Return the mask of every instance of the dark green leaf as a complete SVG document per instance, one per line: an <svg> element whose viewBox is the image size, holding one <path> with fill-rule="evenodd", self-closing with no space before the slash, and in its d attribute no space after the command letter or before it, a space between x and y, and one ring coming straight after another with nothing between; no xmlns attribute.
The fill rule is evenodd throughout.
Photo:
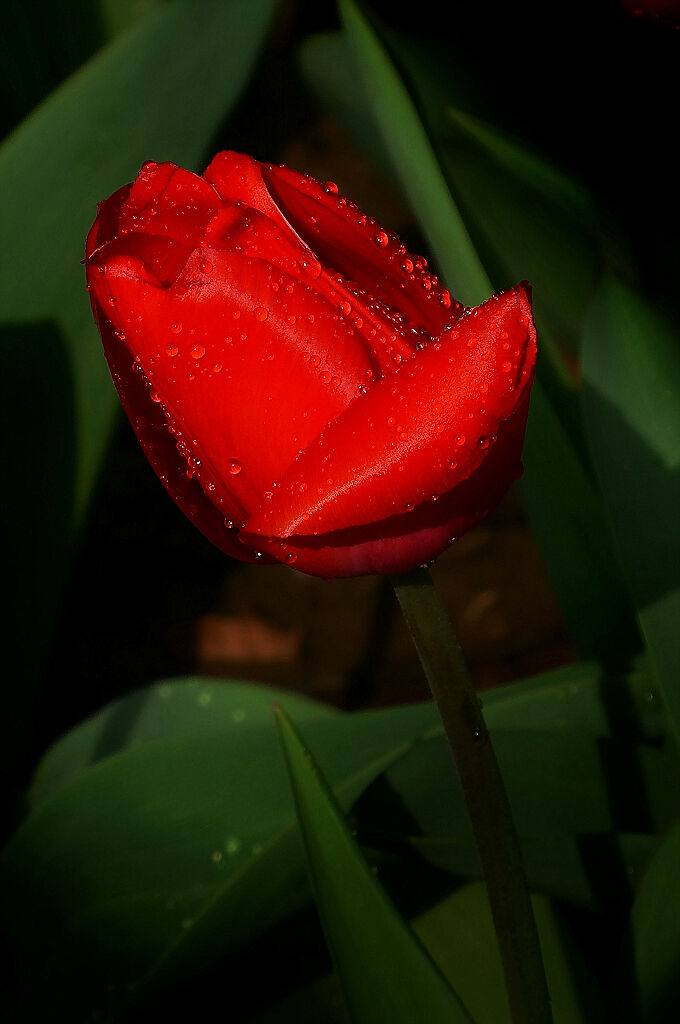
<svg viewBox="0 0 680 1024"><path fill-rule="evenodd" d="M366 862L326 782L287 716L279 712L278 719L317 906L353 1021L359 1024L410 1024L419 1018L434 1022L471 1021L460 1001L398 913Z"/></svg>
<svg viewBox="0 0 680 1024"><path fill-rule="evenodd" d="M651 861L643 878L633 908L630 927L616 977L617 988L613 996L614 1015L611 1019L634 1019L646 1024L659 1024L676 1019L680 1013L680 918L678 911L680 896L680 825L676 825L668 834Z"/></svg>
<svg viewBox="0 0 680 1024"><path fill-rule="evenodd" d="M448 978L457 979L461 997L477 1020L502 1024L510 1020L505 991L501 964L485 886L480 882L462 887L419 917L414 923L414 928ZM555 1024L585 1024L596 1017L582 1014L579 994L575 984L573 961L579 955L566 940L555 913L548 901L535 896L532 901L541 943Z"/></svg>
<svg viewBox="0 0 680 1024"><path fill-rule="evenodd" d="M680 739L680 516L680 352L676 331L660 312L615 279L605 280L594 302L584 343L583 364L586 419L596 467L641 626L676 735Z"/></svg>
<svg viewBox="0 0 680 1024"><path fill-rule="evenodd" d="M173 684L170 698L156 687L146 701L138 694L121 702L65 739L46 758L44 795L5 849L2 860L2 882L8 944L17 964L18 1020L29 1022L46 1015L55 1022L88 1019L97 1010L107 1019L116 1019L127 1005L188 978L254 938L309 899L293 807L272 719L263 722L263 705L271 700L271 690L220 694L205 683ZM431 707L338 716L297 698L290 702L307 720L306 729L343 806L349 807L375 776L433 721ZM152 712L165 700L186 711L187 722L168 708L156 722Z"/></svg>

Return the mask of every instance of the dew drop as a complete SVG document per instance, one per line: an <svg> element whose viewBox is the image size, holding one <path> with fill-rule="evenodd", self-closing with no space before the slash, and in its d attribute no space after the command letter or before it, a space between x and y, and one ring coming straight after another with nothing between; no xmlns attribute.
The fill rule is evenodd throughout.
<svg viewBox="0 0 680 1024"><path fill-rule="evenodd" d="M324 191L329 194L337 195L339 191L338 186L335 182L330 180L325 182L324 186Z"/></svg>
<svg viewBox="0 0 680 1024"><path fill-rule="evenodd" d="M345 301L340 303L339 308L340 312L345 316L349 316L351 312L351 306L349 302Z"/></svg>
<svg viewBox="0 0 680 1024"><path fill-rule="evenodd" d="M263 307L255 308L255 315L256 319L260 322L266 321L269 315L268 310Z"/></svg>
<svg viewBox="0 0 680 1024"><path fill-rule="evenodd" d="M413 273L414 267L413 261L409 258L405 258L401 263L402 270L409 274Z"/></svg>
<svg viewBox="0 0 680 1024"><path fill-rule="evenodd" d="M156 161L151 160L145 161L142 165L141 170L144 172L151 172L155 170L158 166Z"/></svg>
<svg viewBox="0 0 680 1024"><path fill-rule="evenodd" d="M510 361L506 361L501 364L501 369L503 373L508 373L512 370L512 365Z"/></svg>
<svg viewBox="0 0 680 1024"><path fill-rule="evenodd" d="M459 446L463 446L466 442L466 435L464 434L459 434L456 438L456 444Z"/></svg>
<svg viewBox="0 0 680 1024"><path fill-rule="evenodd" d="M213 269L213 264L207 260L203 260L200 264L200 269L202 273L206 274L210 274Z"/></svg>
<svg viewBox="0 0 680 1024"><path fill-rule="evenodd" d="M296 320L296 316L291 314L286 317L286 323L291 326L295 324Z"/></svg>
<svg viewBox="0 0 680 1024"><path fill-rule="evenodd" d="M182 333L183 326L181 322L175 322L170 325L170 329L172 333L176 335Z"/></svg>
<svg viewBox="0 0 680 1024"><path fill-rule="evenodd" d="M205 346L200 343L196 343L190 350L190 355L192 359L196 360L200 360L205 356L206 350Z"/></svg>
<svg viewBox="0 0 680 1024"><path fill-rule="evenodd" d="M168 343L165 348L165 351L168 356L172 358L176 357L179 353L179 348L176 344Z"/></svg>
<svg viewBox="0 0 680 1024"><path fill-rule="evenodd" d="M331 383L332 375L329 371L325 370L319 374L322 383L325 384Z"/></svg>
<svg viewBox="0 0 680 1024"><path fill-rule="evenodd" d="M491 440L487 437L480 437L477 442L480 449L484 450L488 449Z"/></svg>
<svg viewBox="0 0 680 1024"><path fill-rule="evenodd" d="M388 244L389 240L388 234L384 230L380 230L372 236L372 241L380 248L386 248Z"/></svg>
<svg viewBox="0 0 680 1024"><path fill-rule="evenodd" d="M294 564L297 560L298 557L296 553L290 552L285 557L285 562L290 565Z"/></svg>
<svg viewBox="0 0 680 1024"><path fill-rule="evenodd" d="M482 382L479 386L479 391L482 393L487 393L488 391L488 385L486 382Z"/></svg>
<svg viewBox="0 0 680 1024"><path fill-rule="evenodd" d="M215 362L213 366L213 371L216 373L220 373L222 370L223 366L221 362Z"/></svg>
<svg viewBox="0 0 680 1024"><path fill-rule="evenodd" d="M157 392L153 389L149 391L149 396L152 401L157 404L161 403L161 398Z"/></svg>
<svg viewBox="0 0 680 1024"><path fill-rule="evenodd" d="M231 459L228 464L229 473L233 475L238 475L242 470L242 466L240 462L235 459Z"/></svg>

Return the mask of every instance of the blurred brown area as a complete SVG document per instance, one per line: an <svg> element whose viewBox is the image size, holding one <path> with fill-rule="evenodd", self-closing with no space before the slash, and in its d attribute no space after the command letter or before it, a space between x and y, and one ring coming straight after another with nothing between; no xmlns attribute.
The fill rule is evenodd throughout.
<svg viewBox="0 0 680 1024"><path fill-rule="evenodd" d="M427 699L429 691L388 581L371 577L326 582L285 568L243 565L226 580L218 606L196 621L196 670L202 674L256 679L344 707L388 705ZM565 635L558 608L516 494L511 494L487 522L460 539L440 558L431 573L450 615L478 687L487 687L522 678L575 659L575 654Z"/></svg>

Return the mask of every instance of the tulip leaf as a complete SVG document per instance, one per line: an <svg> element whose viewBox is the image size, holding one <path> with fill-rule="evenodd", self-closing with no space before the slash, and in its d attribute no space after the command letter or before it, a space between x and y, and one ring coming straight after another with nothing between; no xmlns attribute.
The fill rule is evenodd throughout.
<svg viewBox="0 0 680 1024"><path fill-rule="evenodd" d="M318 910L352 1018L359 1024L409 1024L419 1018L434 1022L471 1021L470 1017L459 999L397 911L365 860L327 783L288 717L280 710L277 716Z"/></svg>
<svg viewBox="0 0 680 1024"><path fill-rule="evenodd" d="M619 565L610 529L595 482L588 474L538 379L534 384L523 454L526 470L520 485L533 531L540 547L572 640L583 657L598 657L610 664L625 663L626 657L639 646L637 626Z"/></svg>
<svg viewBox="0 0 680 1024"><path fill-rule="evenodd" d="M509 233L517 246L525 236L525 210L534 210L530 221L559 263L574 258L572 293L578 293L578 314L570 322L571 337L580 331L583 318L585 275L592 289L592 210L589 195L571 180L506 136L473 118L455 113L452 97L424 85L424 66L404 43L398 49L409 69L408 89L378 36L353 0L340 3L346 36L317 36L303 50L303 64L307 74L381 166L390 166L422 227L448 286L466 302L487 297L494 288L479 273L479 257L467 231L484 219L487 200L510 227L499 235L495 255L485 252L499 288L529 276L541 252L534 240L528 247L531 259L523 263L527 247L506 251L501 242ZM561 314L568 312L561 280L536 291L539 334L538 384L534 388L525 452L525 491L529 513L571 637L583 657L615 658L620 663L639 647L639 637L611 540L611 532L587 462L580 406L574 384L570 383L549 338L562 333L560 316L548 305L542 310L543 293L559 298ZM471 187L483 179L488 195L471 209L455 206L456 174L462 174ZM548 202L555 218L536 216L537 200L529 188L529 180L544 206ZM560 240L556 224L576 232L578 240ZM448 145L442 149L436 128L449 132ZM465 144L467 158L458 163L456 146ZM460 234L461 212L465 214L466 233ZM517 186L508 198L508 176ZM421 167L431 168L431 176L423 175ZM417 110L426 112L422 123ZM398 41L390 33L390 46Z"/></svg>
<svg viewBox="0 0 680 1024"><path fill-rule="evenodd" d="M485 886L480 882L462 886L414 920L414 928L449 979L457 978L461 997L477 1020L503 1024L510 1021L502 970ZM581 962L576 973L573 964L581 959L571 943L567 940L557 915L548 901L540 897L533 897L532 902L541 944L555 1024L573 1024L598 1019L598 1014L594 1012L587 1016L582 1012L580 987L576 984L587 971ZM596 1005L595 989L591 981L588 994L592 1004Z"/></svg>
<svg viewBox="0 0 680 1024"><path fill-rule="evenodd" d="M677 824L666 836L652 859L642 880L633 906L628 934L624 943L616 979L617 983L613 998L614 1012L610 1019L632 1019L631 1006L636 1008L634 1019L646 1024L657 1024L677 1018L680 1011L680 917L677 912L680 895L680 824Z"/></svg>
<svg viewBox="0 0 680 1024"><path fill-rule="evenodd" d="M197 679L162 683L114 702L59 740L45 756L35 777L28 817L6 846L2 861L2 891L9 948L22 972L17 1020L30 1022L40 1013L55 1021L87 1018L91 1007L106 1007L112 1021L127 1006L188 978L237 950L310 900L293 809L269 707L273 698L296 715L321 766L345 809L355 805L359 830L397 832L435 866L475 879L478 868L464 808L433 704L345 714L267 687ZM614 738L656 729L653 696L644 677L608 681L596 665L574 665L484 694L485 713L505 763L521 822L532 829L523 839L536 889L588 906L594 898L581 838L567 829L638 828L669 819L676 805L664 751L645 751L641 762L629 744L617 749ZM386 786L418 815L394 823L370 803L374 788ZM649 835L641 833L636 844L597 862L622 867L624 878L649 855ZM567 852L546 830L558 822ZM530 765L541 764L537 792Z"/></svg>
<svg viewBox="0 0 680 1024"><path fill-rule="evenodd" d="M584 342L583 364L586 419L596 467L643 634L676 737L680 741L680 516L680 357L676 332L661 312L619 281L606 278L593 304Z"/></svg>
<svg viewBox="0 0 680 1024"><path fill-rule="evenodd" d="M446 284L458 299L468 305L477 305L488 297L491 291L486 273L479 260L459 212L450 200L448 187L417 110L404 84L388 59L367 20L353 0L339 0L340 13L356 58L356 65L363 80L365 100L371 105L383 144L389 154L397 177L422 222Z"/></svg>
<svg viewBox="0 0 680 1024"><path fill-rule="evenodd" d="M311 718L320 719L337 714L331 707L275 688L234 681L225 684L212 678L169 680L139 690L107 706L69 733L50 748L38 766L29 795L32 806L93 765L119 752L154 741L180 737L219 734L227 739L231 732L270 724L272 703L285 701L287 708L302 722Z"/></svg>
<svg viewBox="0 0 680 1024"><path fill-rule="evenodd" d="M240 687L221 696L205 682L171 685L171 697L157 687L146 701L138 694L117 703L99 720L79 728L74 750L52 751L39 775L42 794L1 855L6 938L18 967L15 1018L20 1021L90 1019L94 1011L113 1021L139 1001L148 1001L226 957L308 902L309 894L293 808L272 716L264 720L264 707L273 694L264 688L250 695ZM342 716L295 697L290 703L300 717L343 806L348 808L368 784L433 721L433 709L399 709ZM167 702L176 712L159 708Z"/></svg>
<svg viewBox="0 0 680 1024"><path fill-rule="evenodd" d="M8 437L6 478L12 480L14 499L3 503L3 535L12 539L9 566L14 622L10 630L18 656L15 671L24 681L16 683L13 714L16 735L22 735L35 686L42 674L68 562L110 434L118 404L89 307L82 265L84 239L96 213L96 204L135 175L142 161L152 156L195 166L215 129L238 98L257 55L276 0L205 0L199 5L189 0L175 0L153 6L58 88L0 146L0 241L5 255L0 265L3 436Z"/></svg>

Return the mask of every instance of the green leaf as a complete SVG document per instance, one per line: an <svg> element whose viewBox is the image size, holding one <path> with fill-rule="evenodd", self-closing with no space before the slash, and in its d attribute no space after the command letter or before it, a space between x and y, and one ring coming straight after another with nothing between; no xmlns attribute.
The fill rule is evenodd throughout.
<svg viewBox="0 0 680 1024"><path fill-rule="evenodd" d="M126 1008L193 976L249 942L308 901L308 887L291 798L272 717L263 721L263 712L273 693L264 687L259 694L222 684L226 693L204 683L170 684L171 696L162 696L162 686L120 702L64 739L48 756L40 775L43 795L2 855L2 893L7 941L17 967L16 1020L29 1022L43 1015L54 1021L86 1020L96 1011L106 1020L117 1020ZM370 782L433 721L432 708L400 709L341 716L295 697L289 702L304 719L326 774L344 807L349 807Z"/></svg>
<svg viewBox="0 0 680 1024"><path fill-rule="evenodd" d="M168 740L181 737L196 737L219 734L227 741L229 736L255 726L271 726L271 703L283 701L299 721L329 717L337 713L329 706L282 690L240 681L223 682L215 679L198 677L193 679L169 680L137 691L105 707L54 744L38 764L29 797L33 806L84 770L117 753L158 740Z"/></svg>
<svg viewBox="0 0 680 1024"><path fill-rule="evenodd" d="M671 743L659 749L580 729L507 726L495 729L491 707L486 716L510 800L530 888L549 897L592 908L624 907L630 902L632 876L641 870L655 845L655 834L669 826L680 811L677 794L667 783L680 769L677 752ZM462 792L443 736L433 734L418 741L364 793L355 810L361 840L377 848L413 847L435 866L466 878L480 878L480 870ZM627 838L617 837L617 833L638 833Z"/></svg>
<svg viewBox="0 0 680 1024"><path fill-rule="evenodd" d="M502 968L485 887L482 883L472 883L462 887L428 910L414 922L414 928L448 978L457 979L461 997L477 1020L503 1024L510 1020L504 985ZM582 977L588 973L579 959L578 952L566 939L558 918L549 902L535 896L532 901L542 949L555 1024L576 1024L599 1019L591 1004L589 1015L582 1012L579 988ZM592 982L588 993L592 1004L596 1004ZM574 971L574 961L578 962L578 970Z"/></svg>
<svg viewBox="0 0 680 1024"><path fill-rule="evenodd" d="M305 845L316 903L352 1018L358 1024L409 1024L422 1018L434 1022L471 1021L464 1007L394 907L363 857L326 782L288 717L279 711L278 722Z"/></svg>
<svg viewBox="0 0 680 1024"><path fill-rule="evenodd" d="M339 0L340 13L356 60L356 66L363 81L365 101L371 105L382 143L389 155L397 178L419 216L441 270L443 278L459 300L468 305L475 305L487 298L491 291L488 279L468 235L466 227L450 197L448 187L415 106L407 90L360 9L352 0Z"/></svg>
<svg viewBox="0 0 680 1024"><path fill-rule="evenodd" d="M520 485L531 523L571 638L584 658L599 657L609 664L623 666L640 644L636 623L613 543L610 526L605 516L601 497L548 399L539 379L534 382L523 455L526 470Z"/></svg>
<svg viewBox="0 0 680 1024"><path fill-rule="evenodd" d="M627 1010L617 1019L633 1019L630 1010L631 1001L637 1008L635 1019L645 1024L657 1024L677 1018L680 1008L680 916L677 911L680 898L680 823L668 833L651 861L641 883L632 911L630 927L616 977L617 987L613 999L615 1011ZM634 990L629 989L633 978Z"/></svg>
<svg viewBox="0 0 680 1024"><path fill-rule="evenodd" d="M96 204L134 176L143 160L152 157L195 166L215 129L241 94L273 12L275 0L175 1L158 5L75 73L25 120L0 148L0 245L5 256L0 263L0 343L2 355L2 433L7 439L5 477L12 482L13 500L3 502L2 535L11 539L7 566L14 619L9 630L17 654L11 713L17 737L23 735L37 681L41 677L71 551L107 444L118 405L89 308L82 265L85 236L96 214Z"/></svg>
<svg viewBox="0 0 680 1024"><path fill-rule="evenodd" d="M584 341L583 364L586 421L597 472L641 626L676 737L680 739L680 518L680 357L676 332L661 312L617 280L607 278L594 301Z"/></svg>

